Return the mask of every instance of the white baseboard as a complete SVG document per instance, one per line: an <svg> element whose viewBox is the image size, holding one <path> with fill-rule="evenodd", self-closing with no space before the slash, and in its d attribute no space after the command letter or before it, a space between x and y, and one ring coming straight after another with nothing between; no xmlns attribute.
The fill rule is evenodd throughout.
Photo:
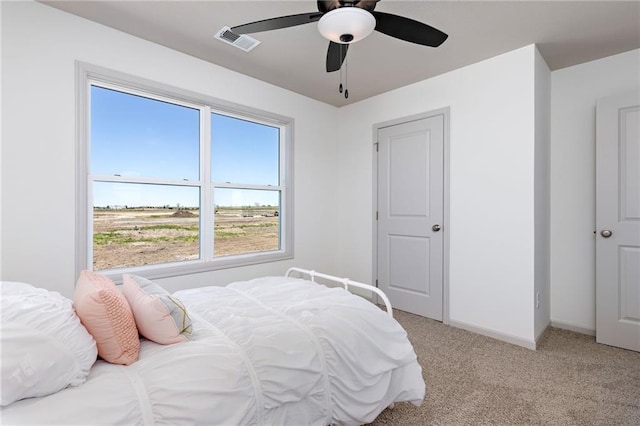
<svg viewBox="0 0 640 426"><path fill-rule="evenodd" d="M551 322L549 321L540 332L536 335L535 339L536 345L536 349L541 339L544 335L551 325Z"/></svg>
<svg viewBox="0 0 640 426"><path fill-rule="evenodd" d="M596 336L596 332L595 330L577 326L567 323L555 321L551 321L551 326L557 328L563 329L591 336Z"/></svg>
<svg viewBox="0 0 640 426"><path fill-rule="evenodd" d="M449 325L482 335L533 350L536 350L538 343L545 333L549 326L567 330L591 336L596 336L595 330L594 330L561 322L553 321L539 333L533 341L516 336L511 335L497 331L476 326L454 320L450 320Z"/></svg>
<svg viewBox="0 0 640 426"><path fill-rule="evenodd" d="M533 350L536 350L536 340L530 340L500 332L468 324L450 319L449 325L455 327L499 340Z"/></svg>

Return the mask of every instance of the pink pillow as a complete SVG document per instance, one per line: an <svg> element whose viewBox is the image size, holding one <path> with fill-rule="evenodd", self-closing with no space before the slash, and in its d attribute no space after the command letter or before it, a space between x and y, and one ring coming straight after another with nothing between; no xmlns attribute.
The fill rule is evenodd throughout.
<svg viewBox="0 0 640 426"><path fill-rule="evenodd" d="M160 286L145 278L133 275L125 274L123 278L123 292L132 309L136 324L141 335L150 340L160 344L172 344L187 341L192 329L192 323L183 304Z"/></svg>
<svg viewBox="0 0 640 426"><path fill-rule="evenodd" d="M81 272L80 276L76 285L74 297L74 307L82 323L94 338L97 344L98 354L105 360L111 363L129 365L138 359L140 344L138 333L130 306L124 296L110 279L104 276L86 270Z"/></svg>

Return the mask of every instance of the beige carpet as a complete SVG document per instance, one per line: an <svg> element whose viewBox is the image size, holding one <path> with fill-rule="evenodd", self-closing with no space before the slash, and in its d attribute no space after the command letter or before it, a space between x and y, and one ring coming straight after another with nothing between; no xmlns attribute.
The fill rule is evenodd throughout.
<svg viewBox="0 0 640 426"><path fill-rule="evenodd" d="M640 425L640 353L597 344L595 338L555 328L549 328L541 340L538 350L533 351L442 324L442 323L395 310L394 315L407 331L417 353L427 387L427 395L421 407L406 403L396 404L396 408L385 410L372 425L628 425Z"/></svg>

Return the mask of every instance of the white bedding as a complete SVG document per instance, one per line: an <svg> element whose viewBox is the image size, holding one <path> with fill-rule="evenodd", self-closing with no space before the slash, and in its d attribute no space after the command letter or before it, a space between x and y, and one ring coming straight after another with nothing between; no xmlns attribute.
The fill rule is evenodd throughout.
<svg viewBox="0 0 640 426"><path fill-rule="evenodd" d="M226 287L209 287L180 291L174 294L185 304L193 321L192 341L165 346L142 340L140 360L129 366L113 365L99 360L93 367L85 384L44 397L22 400L3 408L0 417L2 424L32 423L47 424L125 424L296 425L359 424L370 422L392 402L407 401L419 405L424 397L425 389L420 366L404 331L396 321L373 304L340 288L331 288L294 278L268 277L250 281L233 283Z"/></svg>

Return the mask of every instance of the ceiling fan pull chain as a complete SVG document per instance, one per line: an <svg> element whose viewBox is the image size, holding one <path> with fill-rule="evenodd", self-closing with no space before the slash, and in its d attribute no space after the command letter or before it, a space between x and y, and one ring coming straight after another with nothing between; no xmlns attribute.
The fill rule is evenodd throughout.
<svg viewBox="0 0 640 426"><path fill-rule="evenodd" d="M345 99L348 99L349 94L348 89L348 59L346 59L344 63L345 67L345 91L344 93Z"/></svg>
<svg viewBox="0 0 640 426"><path fill-rule="evenodd" d="M342 67L340 67L340 78L339 93L343 93L342 75ZM340 54L342 57L342 51L343 47L341 43L340 45Z"/></svg>

